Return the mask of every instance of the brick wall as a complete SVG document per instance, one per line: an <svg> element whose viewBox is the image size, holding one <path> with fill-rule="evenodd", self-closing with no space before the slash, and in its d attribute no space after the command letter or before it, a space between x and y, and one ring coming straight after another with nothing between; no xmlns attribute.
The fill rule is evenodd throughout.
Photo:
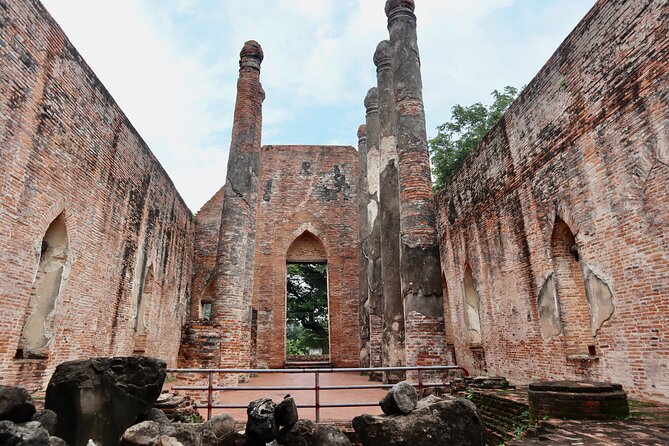
<svg viewBox="0 0 669 446"><path fill-rule="evenodd" d="M258 209L253 307L257 312L257 362L260 367L283 367L285 360L285 316L286 264L289 247L306 231L318 238L324 247L327 257L328 273L331 359L333 365L355 367L359 362L358 312L358 153L351 147L303 146L266 146L261 150L259 204ZM318 255L318 250L312 246L311 249L295 249L294 254Z"/></svg>
<svg viewBox="0 0 669 446"><path fill-rule="evenodd" d="M192 295L190 315L192 320L202 317L200 306L202 295L207 285L212 284L214 278L219 237L224 194L225 190L221 188L197 213L195 226L192 286L191 285Z"/></svg>
<svg viewBox="0 0 669 446"><path fill-rule="evenodd" d="M666 3L650 0L600 0L538 74L498 124L446 185L445 191L438 197L442 267L448 291L447 332L452 332L460 364L480 374L476 364L487 364L488 373L504 375L517 383L541 379L588 379L620 381L633 395L669 402L669 252L667 241L669 230L669 38ZM480 315L483 352L470 349L463 297L463 275L467 264L471 265L475 286L481 302ZM611 293L614 312L592 336L592 314L573 314L581 310L597 315L602 309L589 311L587 302ZM544 326L537 301L554 290L558 300L560 333ZM555 226L562 221L575 237L575 247L565 252L553 238ZM595 351L574 352L568 347L582 344L583 337ZM568 293L579 293L580 305L561 299ZM578 268L565 267L564 259L571 254ZM596 281L596 291L582 291ZM571 287L562 275L572 274Z"/></svg>
<svg viewBox="0 0 669 446"><path fill-rule="evenodd" d="M150 268L155 279L147 303L145 342L146 354L163 358L175 366L182 324L187 315L192 249L191 214L165 172L115 102L51 17L36 0L0 1L0 182L0 328L0 384L20 382L35 390L44 387L53 368L63 361L101 355L131 355L136 348L137 337L133 326L143 278ZM47 319L49 341L44 359L15 359L25 323L33 309L33 285L40 260L41 242L51 223L62 214L68 237L67 259L55 307Z"/></svg>

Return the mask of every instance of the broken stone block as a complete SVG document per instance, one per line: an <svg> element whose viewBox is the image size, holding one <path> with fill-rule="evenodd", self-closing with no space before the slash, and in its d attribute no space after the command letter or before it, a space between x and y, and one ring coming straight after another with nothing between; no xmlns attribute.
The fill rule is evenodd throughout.
<svg viewBox="0 0 669 446"><path fill-rule="evenodd" d="M291 426L297 422L299 418L297 406L293 397L287 394L283 401L277 405L274 416L275 417L275 421L278 426Z"/></svg>
<svg viewBox="0 0 669 446"><path fill-rule="evenodd" d="M160 394L166 374L166 363L159 359L136 356L131 357L97 358L81 361L73 361L60 364L56 369L47 387L45 408L52 410L57 414L57 422L56 435L72 446L85 446L89 439L99 445L114 445L118 443L125 430L136 422L139 416L146 415Z"/></svg>
<svg viewBox="0 0 669 446"><path fill-rule="evenodd" d="M413 386L407 382L403 381L393 386L379 403L384 413L388 415L399 414L410 414L416 407L419 397L417 392Z"/></svg>
<svg viewBox="0 0 669 446"><path fill-rule="evenodd" d="M45 409L36 412L32 417L31 421L35 421L40 423L49 433L51 435L55 434L56 427L57 423L57 417L56 413L51 410Z"/></svg>
<svg viewBox="0 0 669 446"><path fill-rule="evenodd" d="M212 431L218 439L219 445L231 445L235 443L232 440L236 435L234 418L226 414L223 414L215 416L208 421L204 423L204 427Z"/></svg>
<svg viewBox="0 0 669 446"><path fill-rule="evenodd" d="M22 387L4 386L0 386L0 420L7 420L17 423L28 422L36 411L32 398L27 390Z"/></svg>
<svg viewBox="0 0 669 446"><path fill-rule="evenodd" d="M503 377L493 377L481 376L468 380L468 386L481 389L505 389L509 388L509 382Z"/></svg>
<svg viewBox="0 0 669 446"><path fill-rule="evenodd" d="M137 423L145 421L153 421L159 424L169 424L170 421L166 414L161 410L154 407L155 408L151 408L147 414L138 418Z"/></svg>
<svg viewBox="0 0 669 446"><path fill-rule="evenodd" d="M348 438L341 430L329 425L320 425L314 433L314 439L310 446L351 446L352 444Z"/></svg>
<svg viewBox="0 0 669 446"><path fill-rule="evenodd" d="M7 446L49 446L49 433L43 428L39 422L29 422L20 424L16 424L10 421L0 421L0 445Z"/></svg>
<svg viewBox="0 0 669 446"><path fill-rule="evenodd" d="M52 436L49 439L49 446L68 446L66 442L58 437Z"/></svg>
<svg viewBox="0 0 669 446"><path fill-rule="evenodd" d="M303 419L301 419L291 426L285 427L281 430L277 438L277 444L284 446L311 446L314 438L314 434L317 427L312 421Z"/></svg>
<svg viewBox="0 0 669 446"><path fill-rule="evenodd" d="M161 429L160 424L152 421L145 421L128 428L124 433L120 441L120 446L147 446L154 445L157 439L161 437Z"/></svg>
<svg viewBox="0 0 669 446"><path fill-rule="evenodd" d="M484 446L484 426L474 404L465 399L445 398L430 396L419 401L414 411L407 415L364 415L353 418L353 426L363 446L448 446L452 445L465 446Z"/></svg>
<svg viewBox="0 0 669 446"><path fill-rule="evenodd" d="M251 402L247 409L248 420L246 426L246 435L254 439L268 443L276 439L279 431L275 421L274 416L276 405L270 398L263 398Z"/></svg>

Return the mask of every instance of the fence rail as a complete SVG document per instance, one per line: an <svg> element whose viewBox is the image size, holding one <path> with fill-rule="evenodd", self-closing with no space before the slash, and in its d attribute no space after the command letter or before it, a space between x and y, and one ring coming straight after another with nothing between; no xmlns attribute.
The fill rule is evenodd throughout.
<svg viewBox="0 0 669 446"><path fill-rule="evenodd" d="M315 409L316 422L320 422L320 408L371 407L378 405L378 401L372 402L320 403L320 391L340 390L383 389L391 388L393 384L380 384L337 386L320 386L320 374L355 372L416 372L416 386L420 396L422 397L424 389L449 386L451 382L423 382L424 372L440 372L459 371L466 377L470 376L468 370L459 366L418 366L414 367L347 368L269 369L168 369L169 373L184 375L194 374L207 376L207 386L173 386L172 390L183 391L207 391L207 405L196 405L196 408L207 408L207 419L211 419L213 409L246 409L247 405L219 404L214 402L214 392L225 391L314 391L315 404L300 404L298 408ZM251 375L258 374L280 374L314 374L314 386L236 386L230 387L214 385L214 375L237 374Z"/></svg>

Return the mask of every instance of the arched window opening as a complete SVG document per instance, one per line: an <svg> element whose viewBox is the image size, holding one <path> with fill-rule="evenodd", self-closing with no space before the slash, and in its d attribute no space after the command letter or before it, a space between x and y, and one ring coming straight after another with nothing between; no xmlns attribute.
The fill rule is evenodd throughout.
<svg viewBox="0 0 669 446"><path fill-rule="evenodd" d="M480 345L482 342L482 338L480 318L480 302L478 294L475 287L475 284L471 267L468 264L465 269L463 284L465 305L465 310L469 336L469 340L472 345Z"/></svg>
<svg viewBox="0 0 669 446"><path fill-rule="evenodd" d="M330 342L329 331L327 257L324 246L318 237L306 231L293 242L287 252L286 283L286 362L329 362Z"/></svg>
<svg viewBox="0 0 669 446"><path fill-rule="evenodd" d="M555 224L552 236L551 247L555 273L556 287L562 324L568 355L589 355L593 349L589 348L593 342L593 338L590 332L590 319L584 279L580 262L579 249L574 235L566 223L558 218Z"/></svg>
<svg viewBox="0 0 669 446"><path fill-rule="evenodd" d="M210 281L205 287L202 293L200 301L200 319L208 320L212 320L212 311L213 297L214 281Z"/></svg>
<svg viewBox="0 0 669 446"><path fill-rule="evenodd" d="M51 323L56 304L60 295L64 271L68 258L69 243L65 219L61 213L49 226L42 240L38 269L31 293L29 308L30 315L24 327L21 344L17 352L16 358L27 357L43 357L47 355L48 346L54 335Z"/></svg>

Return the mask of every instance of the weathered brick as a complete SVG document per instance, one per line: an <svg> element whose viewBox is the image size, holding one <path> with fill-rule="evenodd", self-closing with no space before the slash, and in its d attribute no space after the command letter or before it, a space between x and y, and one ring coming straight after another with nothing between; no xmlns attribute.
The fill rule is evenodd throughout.
<svg viewBox="0 0 669 446"><path fill-rule="evenodd" d="M182 323L187 319L192 250L191 213L157 160L107 91L41 4L36 1L4 2L0 8L0 160L0 284L0 381L6 384L20 382L35 391L43 388L56 365L67 360L106 355L129 355L140 349L175 366ZM15 359L26 321L35 308L31 300L42 240L51 222L60 215L64 217L68 241L67 260L55 308L46 321L52 331L45 359ZM149 270L154 277L150 295L142 298L146 301L148 330L140 336L133 327L143 280Z"/></svg>
<svg viewBox="0 0 669 446"><path fill-rule="evenodd" d="M502 375L519 384L538 379L590 379L620 382L632 395L666 401L669 394L669 277L666 235L669 231L669 174L667 150L669 143L669 34L667 30L667 7L662 2L607 0L599 1L527 87L503 118L449 181L438 199L442 268L448 290L447 331L453 333L459 363L480 374L485 363L488 373ZM480 317L485 362L477 361L469 342L462 289L465 267L470 264L481 305ZM593 337L584 283L586 272L593 271L613 292L614 313ZM554 337L543 337L538 302L541 291L553 273L556 278L562 332ZM576 258L556 237L556 225L565 224L575 236L578 258L567 270L562 259ZM588 355L587 345L594 346L594 357Z"/></svg>

